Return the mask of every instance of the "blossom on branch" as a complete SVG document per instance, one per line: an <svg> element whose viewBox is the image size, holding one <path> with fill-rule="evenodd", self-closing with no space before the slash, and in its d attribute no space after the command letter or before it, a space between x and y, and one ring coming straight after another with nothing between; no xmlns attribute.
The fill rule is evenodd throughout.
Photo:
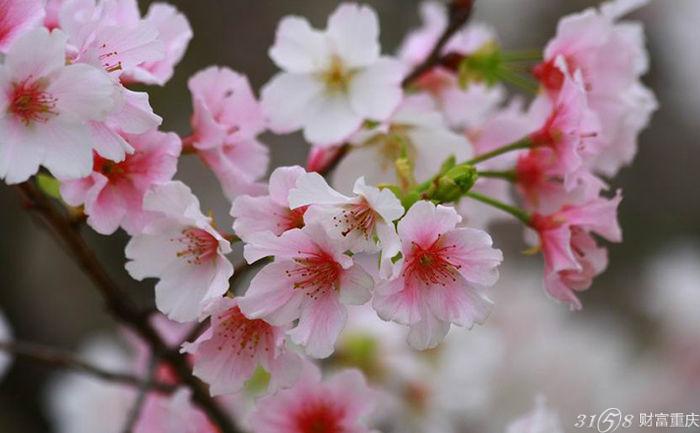
<svg viewBox="0 0 700 433"><path fill-rule="evenodd" d="M210 219L201 213L198 200L187 186L177 180L155 186L144 195L143 211L159 213L152 222L146 226L142 233L135 235L126 246L125 255L130 260L126 265L127 270L134 279L155 278L160 279L155 288L156 307L171 319L180 322L196 320L209 304L225 294L229 286L228 281L235 269L225 256L231 251L230 244L212 227Z"/></svg>
<svg viewBox="0 0 700 433"><path fill-rule="evenodd" d="M194 112L191 120L193 131L191 138L193 147L218 178L227 197L231 200L242 194L259 195L264 192L264 186L256 181L266 173L269 158L267 148L255 138L265 130L266 126L262 111L246 77L228 68L211 67L197 73L190 79L188 84L193 100Z"/></svg>
<svg viewBox="0 0 700 433"><path fill-rule="evenodd" d="M211 325L196 341L184 345L183 350L194 355L194 374L210 385L210 391L212 395L230 394L240 392L246 381L250 379L259 365L270 374L269 390L274 393L278 388L291 386L298 377L301 366L301 360L299 356L286 348L285 335L286 327L272 325L261 319L250 319L243 314L238 305L238 300L224 297L216 301L211 308Z"/></svg>
<svg viewBox="0 0 700 433"><path fill-rule="evenodd" d="M424 201L419 201L411 207L398 224L398 232L402 242L402 258L397 264L397 277L377 285L373 306L384 320L391 320L410 327L408 341L411 346L420 350L434 347L442 341L449 329L451 323L467 328L486 320L492 303L484 294L484 288L494 284L498 278L498 267L502 260L502 251L492 248L491 236L480 230L456 226L462 220L454 209Z"/></svg>
<svg viewBox="0 0 700 433"><path fill-rule="evenodd" d="M362 374L356 370L345 370L323 381L319 369L311 364L306 364L303 375L294 387L263 398L259 401L256 408L250 416L249 422L254 433L277 433L340 432L369 433L370 429L365 426L365 419L371 414L376 397L375 392L368 387Z"/></svg>
<svg viewBox="0 0 700 433"><path fill-rule="evenodd" d="M404 74L404 67L399 61L380 55L379 26L376 14L370 7L349 3L342 3L329 18L325 31L314 30L305 18L290 16L283 18L278 27L275 42L269 52L271 59L283 70L262 88L262 105L270 121L270 128L277 133L286 133L302 129L308 142L319 145L331 145L345 140L367 120L380 121L387 119L398 105L402 96L401 81Z"/></svg>
<svg viewBox="0 0 700 433"><path fill-rule="evenodd" d="M0 177L10 184L23 182L38 171L40 165L44 166L56 177L61 179L80 178L88 175L92 169L93 149L103 156L117 160L124 158L124 153L105 148L91 133L90 123L104 121L116 108L119 98L118 89L106 73L99 69L85 64L66 65L66 34L57 30L50 33L45 29L39 28L20 37L10 48L4 62L0 67Z"/></svg>
<svg viewBox="0 0 700 433"><path fill-rule="evenodd" d="M128 233L134 235L140 233L154 216L154 213L144 211L142 207L144 195L152 185L164 183L171 180L176 171L178 158L181 150L181 139L175 134L152 130L142 135L121 134L123 138L134 148L134 152L120 162L113 162L98 155L94 156L93 171L88 177L61 182L61 197L71 206L85 205L84 210L88 218L87 222L97 232L103 234L113 234L120 226Z"/></svg>
<svg viewBox="0 0 700 433"><path fill-rule="evenodd" d="M269 256L274 257L274 262L267 265L253 278L247 291L239 301L240 308L249 318L260 318L276 326L288 325L298 319L298 323L289 333L294 342L305 347L306 353L315 358L325 358L333 352L335 342L347 319L347 311L344 304L361 305L369 301L374 283L372 277L359 266L353 263L353 259L345 254L348 242L331 238L319 224L313 224L300 229L287 230L279 237L270 232L261 232L250 237L244 251L245 258L250 263Z"/></svg>

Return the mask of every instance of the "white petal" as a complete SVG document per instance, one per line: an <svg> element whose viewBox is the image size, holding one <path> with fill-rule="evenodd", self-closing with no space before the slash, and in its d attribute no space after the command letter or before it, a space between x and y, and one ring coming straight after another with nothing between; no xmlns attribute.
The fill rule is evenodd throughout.
<svg viewBox="0 0 700 433"><path fill-rule="evenodd" d="M51 33L42 27L25 34L13 43L6 56L5 65L13 79L22 80L32 77L37 78L43 77L62 68L65 64L65 48L67 37L62 31L56 30Z"/></svg>
<svg viewBox="0 0 700 433"><path fill-rule="evenodd" d="M93 120L104 120L109 113L115 108L117 85L102 71L86 64L73 64L65 67L47 88L47 92L57 99L56 110L60 116L68 118L72 121Z"/></svg>
<svg viewBox="0 0 700 433"><path fill-rule="evenodd" d="M340 278L340 301L345 304L356 305L361 305L367 302L371 299L371 290L375 284L372 277L359 266L355 265L343 271Z"/></svg>
<svg viewBox="0 0 700 433"><path fill-rule="evenodd" d="M376 61L380 54L379 35L379 25L376 12L368 6L360 6L356 4L345 3L340 5L329 18L327 26L328 34L332 41L335 51L342 59L344 64L351 69L369 65Z"/></svg>
<svg viewBox="0 0 700 433"><path fill-rule="evenodd" d="M287 133L300 128L309 116L309 103L319 97L323 90L323 83L311 75L299 74L280 73L273 77L261 90L261 102L264 113L268 117L270 129L277 133Z"/></svg>
<svg viewBox="0 0 700 433"><path fill-rule="evenodd" d="M403 93L401 86L401 82L405 72L405 65L395 60L387 58L383 58L372 65L356 74L352 79L350 83L349 95L351 104L355 111L368 118L375 120L386 120L394 111L401 101Z"/></svg>
<svg viewBox="0 0 700 433"><path fill-rule="evenodd" d="M307 73L319 70L325 67L330 58L327 41L322 33L313 29L305 18L294 16L286 16L280 22L277 29L275 42L269 51L270 58L281 68L291 73Z"/></svg>
<svg viewBox="0 0 700 433"><path fill-rule="evenodd" d="M337 143L346 139L353 133L359 129L362 124L363 120L362 116L354 111L351 106L346 95L340 92L333 92L320 94L316 99L310 102L308 108L308 114L304 120L304 136L306 140L313 144L322 145Z"/></svg>
<svg viewBox="0 0 700 433"><path fill-rule="evenodd" d="M330 187L322 176L317 173L313 172L304 174L297 180L296 185L289 193L289 205L291 209L312 204L320 204L329 205L340 204L348 202L350 198L343 195L334 190Z"/></svg>

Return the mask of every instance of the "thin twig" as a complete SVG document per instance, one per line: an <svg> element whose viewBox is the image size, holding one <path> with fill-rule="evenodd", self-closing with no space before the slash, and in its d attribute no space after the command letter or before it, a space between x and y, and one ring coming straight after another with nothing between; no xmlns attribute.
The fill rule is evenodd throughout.
<svg viewBox="0 0 700 433"><path fill-rule="evenodd" d="M110 278L92 250L82 237L78 229L73 225L65 214L57 209L47 197L31 182L26 182L17 186L27 208L35 212L42 217L42 221L59 237L71 253L70 255L101 293L107 308L114 318L126 324L148 344L154 354L171 366L184 385L192 390L192 399L220 429L221 433L236 433L240 432L229 417L209 394L205 385L193 375L186 358L175 348L170 348L150 323L147 316L128 298L123 290Z"/></svg>
<svg viewBox="0 0 700 433"><path fill-rule="evenodd" d="M472 13L475 0L454 0L450 3L449 16L449 21L447 26L429 54L424 61L417 66L403 81L402 85L406 88L425 73L442 62L443 53L442 52L445 46L453 35L468 21Z"/></svg>
<svg viewBox="0 0 700 433"><path fill-rule="evenodd" d="M176 387L172 385L159 382L150 378L144 379L131 374L110 371L87 362L67 351L35 343L19 341L0 341L0 350L18 357L41 363L57 368L69 369L79 373L89 375L108 382L114 382L147 390L151 390L169 394L175 391Z"/></svg>
<svg viewBox="0 0 700 433"><path fill-rule="evenodd" d="M140 390L127 416L126 421L122 430L123 433L132 433L141 415L148 392L148 388L143 386L138 389ZM148 380L153 380L158 362L156 357L151 355L148 364L147 374Z"/></svg>

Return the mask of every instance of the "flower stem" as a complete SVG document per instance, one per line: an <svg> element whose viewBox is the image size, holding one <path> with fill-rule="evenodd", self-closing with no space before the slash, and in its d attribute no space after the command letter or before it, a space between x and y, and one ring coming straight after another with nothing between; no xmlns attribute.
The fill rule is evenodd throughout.
<svg viewBox="0 0 700 433"><path fill-rule="evenodd" d="M526 149L531 147L532 143L528 135L527 136L515 142L501 147L489 152L479 155L462 164L474 165L479 163L496 157L509 152L521 149Z"/></svg>
<svg viewBox="0 0 700 433"><path fill-rule="evenodd" d="M479 193L477 192L472 191L465 193L465 197L466 196L499 209L512 215L522 221L525 225L529 225L531 217L526 211L520 208L513 206L507 204L488 196Z"/></svg>
<svg viewBox="0 0 700 433"><path fill-rule="evenodd" d="M517 178L517 174L516 174L515 170L509 170L505 171L478 171L478 176L486 178L497 178L506 180L510 182L515 182Z"/></svg>

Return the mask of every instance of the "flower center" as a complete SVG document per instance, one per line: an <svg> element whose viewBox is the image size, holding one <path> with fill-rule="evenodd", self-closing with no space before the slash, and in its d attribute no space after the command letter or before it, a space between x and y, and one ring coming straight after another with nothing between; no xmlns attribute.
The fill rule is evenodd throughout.
<svg viewBox="0 0 700 433"><path fill-rule="evenodd" d="M264 344L264 351L269 353L270 347L266 343L270 341L271 327L268 323L260 319L249 319L243 315L238 306L222 313L220 325L216 329L216 337L225 341L229 341L235 349L237 354L240 355L245 352L252 358L261 342ZM223 344L217 348L220 351L224 349Z"/></svg>
<svg viewBox="0 0 700 433"><path fill-rule="evenodd" d="M293 259L296 265L293 269L286 271L287 277L294 280L294 289L304 290L309 297L315 300L330 290L336 289L340 275L341 267L331 256L323 252L309 254L307 257Z"/></svg>
<svg viewBox="0 0 700 433"><path fill-rule="evenodd" d="M461 265L451 262L450 251L455 249L457 245L442 245L440 235L437 240L429 247L425 248L413 241L413 249L404 269L403 274L404 278L415 278L428 285L437 285L446 286L457 281L458 271L461 267Z"/></svg>
<svg viewBox="0 0 700 433"><path fill-rule="evenodd" d="M171 239L171 241L181 244L183 249L177 251L177 257L186 260L186 263L198 265L209 261L217 255L219 243L217 239L205 230L193 227L182 230L180 237Z"/></svg>
<svg viewBox="0 0 700 433"><path fill-rule="evenodd" d="M295 209L290 209L282 218L282 223L277 224L284 231L296 228L303 228L305 224L304 221L304 215L309 206L303 206Z"/></svg>
<svg viewBox="0 0 700 433"><path fill-rule="evenodd" d="M361 202L347 206L338 214L333 217L334 226L342 229L341 233L344 237L354 231L359 232L365 239L369 239L373 233L376 221L377 215L366 200L362 198Z"/></svg>
<svg viewBox="0 0 700 433"><path fill-rule="evenodd" d="M298 433L344 433L345 429L341 425L340 421L344 414L343 409L334 407L328 403L321 401L315 401L302 408L300 412L296 415L296 427Z"/></svg>
<svg viewBox="0 0 700 433"><path fill-rule="evenodd" d="M14 83L9 106L9 112L19 119L23 123L28 126L36 122L46 122L53 116L58 114L55 110L57 100L45 91L47 84L42 80L30 82L29 79L18 83Z"/></svg>
<svg viewBox="0 0 700 433"><path fill-rule="evenodd" d="M353 75L352 71L347 70L343 64L342 60L337 56L334 55L329 66L322 74L322 79L326 86L326 89L330 91L346 92Z"/></svg>
<svg viewBox="0 0 700 433"><path fill-rule="evenodd" d="M96 154L95 153L93 163L93 171L101 173L111 181L124 177L128 174L128 162L131 156L127 155L124 161L118 163L104 158Z"/></svg>
<svg viewBox="0 0 700 433"><path fill-rule="evenodd" d="M564 80L564 76L560 69L554 65L554 61L549 61L540 63L534 67L533 72L534 75L547 90L552 91L557 91L562 87Z"/></svg>

